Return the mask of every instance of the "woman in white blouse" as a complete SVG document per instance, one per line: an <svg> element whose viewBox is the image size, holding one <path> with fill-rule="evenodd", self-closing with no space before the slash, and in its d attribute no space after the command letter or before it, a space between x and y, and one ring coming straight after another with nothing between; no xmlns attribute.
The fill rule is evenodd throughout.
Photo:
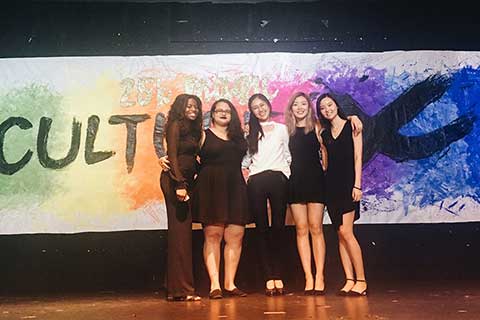
<svg viewBox="0 0 480 320"><path fill-rule="evenodd" d="M272 109L270 101L262 94L255 94L249 98L248 106L250 110L248 142L248 153L243 166L249 169L248 194L250 208L255 220L260 260L263 270L266 283L265 292L267 296L280 295L284 294L283 277L281 267L285 262L281 257L284 236L288 191L288 178L290 174L290 165L291 159L288 145L289 137L286 126L271 120L271 113ZM267 200L269 201L271 210L271 226L269 226L267 207Z"/></svg>

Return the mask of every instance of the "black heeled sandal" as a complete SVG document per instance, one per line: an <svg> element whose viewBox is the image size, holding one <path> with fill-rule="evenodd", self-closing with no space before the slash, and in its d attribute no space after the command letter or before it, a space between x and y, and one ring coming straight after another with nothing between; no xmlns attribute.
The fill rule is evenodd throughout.
<svg viewBox="0 0 480 320"><path fill-rule="evenodd" d="M210 291L209 295L209 299L222 299L223 297L222 291L219 289L215 289L211 291Z"/></svg>
<svg viewBox="0 0 480 320"><path fill-rule="evenodd" d="M314 288L313 293L313 295L317 296L321 296L325 295L325 282L324 284L324 288L320 290ZM315 280L315 284L316 286L316 282Z"/></svg>
<svg viewBox="0 0 480 320"><path fill-rule="evenodd" d="M348 296L354 297L358 297L367 296L368 294L367 288L361 292L353 291L352 290L347 293ZM358 279L355 281L359 282L363 282L366 283L366 280L364 279Z"/></svg>
<svg viewBox="0 0 480 320"><path fill-rule="evenodd" d="M321 290L316 290L316 288L314 291L314 295L317 296L321 296L325 295L325 289Z"/></svg>
<svg viewBox="0 0 480 320"><path fill-rule="evenodd" d="M346 296L348 295L350 291L346 291L341 289L339 290L338 290L336 295L339 296ZM356 280L352 279L347 278L346 281L351 281L356 282L354 281Z"/></svg>
<svg viewBox="0 0 480 320"><path fill-rule="evenodd" d="M310 296L315 295L315 290L313 289L309 289L311 290L304 290L304 295L306 296Z"/></svg>

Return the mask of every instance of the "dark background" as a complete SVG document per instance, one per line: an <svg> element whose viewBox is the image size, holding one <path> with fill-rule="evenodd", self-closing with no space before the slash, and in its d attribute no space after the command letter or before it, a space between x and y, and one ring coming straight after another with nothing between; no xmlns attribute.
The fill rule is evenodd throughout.
<svg viewBox="0 0 480 320"><path fill-rule="evenodd" d="M53 2L39 1L0 5L0 57L157 55L270 52L370 52L398 50L480 50L478 35L480 21L470 1L456 1L443 4L438 1L333 0L329 1L273 2L251 1L245 4L229 1L172 3L160 1L155 3L99 1L82 2L66 1ZM46 234L0 236L0 294L81 292L104 292L130 290L162 290L165 273L166 251L166 230L96 233L84 233L68 235ZM356 230L363 249L370 287L404 283L456 281L478 282L480 278L480 222L451 224L357 225ZM238 275L238 285L249 290L263 287L262 278L256 266L256 253L253 230L248 228ZM292 289L303 289L303 275L296 249L294 227L288 227L288 245L285 251L286 285ZM328 289L340 286L343 275L336 248L336 236L332 226L326 225L325 230L327 246L326 279ZM201 231L194 231L195 273L199 292L206 293L208 282L201 255L203 236Z"/></svg>

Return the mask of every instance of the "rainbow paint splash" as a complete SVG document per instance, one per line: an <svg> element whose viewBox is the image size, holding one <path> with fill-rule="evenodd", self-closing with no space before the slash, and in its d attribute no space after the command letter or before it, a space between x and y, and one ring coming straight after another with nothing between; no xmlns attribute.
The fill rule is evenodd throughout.
<svg viewBox="0 0 480 320"><path fill-rule="evenodd" d="M0 65L5 74L0 81L0 132L1 136L0 183L0 234L33 233L61 233L166 228L165 206L159 184L160 168L153 143L153 132L157 113L166 114L176 95L185 92L198 95L203 103L203 112L207 112L214 101L226 97L237 107L242 119L248 110L246 101L253 94L261 91L271 99L276 121L283 121L283 112L290 96L297 91L308 92L313 98L326 91L339 95L341 101L365 122L364 194L361 223L459 222L480 220L480 153L479 148L480 52L420 52L305 54L280 53L190 56L2 59Z"/></svg>

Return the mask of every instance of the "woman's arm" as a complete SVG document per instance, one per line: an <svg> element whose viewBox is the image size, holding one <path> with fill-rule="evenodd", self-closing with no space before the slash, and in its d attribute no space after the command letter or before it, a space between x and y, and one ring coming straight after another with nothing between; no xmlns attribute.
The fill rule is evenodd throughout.
<svg viewBox="0 0 480 320"><path fill-rule="evenodd" d="M355 176L354 185L352 191L352 197L354 201L360 201L362 194L362 186L361 182L362 170L362 156L363 148L362 133L356 134L352 133L353 144L354 148L354 168Z"/></svg>
<svg viewBox="0 0 480 320"><path fill-rule="evenodd" d="M202 130L201 135L200 141L199 144L199 148L200 150L203 146L205 142L206 136L205 130Z"/></svg>
<svg viewBox="0 0 480 320"><path fill-rule="evenodd" d="M319 121L318 120L315 124L315 130L317 138L320 144L321 160L323 171L326 171L328 168L328 157L327 150L324 144L322 139L321 134L324 129Z"/></svg>
<svg viewBox="0 0 480 320"><path fill-rule="evenodd" d="M171 124L167 130L166 138L167 142L167 153L170 164L171 169L169 173L170 177L175 181L176 185L177 198L183 201L188 193L186 192L187 184L186 180L183 176L179 168L178 157L178 146L180 141L179 132L179 123L176 121Z"/></svg>
<svg viewBox="0 0 480 320"><path fill-rule="evenodd" d="M359 135L363 130L363 124L359 117L355 115L349 115L351 116L347 116L347 118L351 123L352 130L354 133L354 135Z"/></svg>
<svg viewBox="0 0 480 320"><path fill-rule="evenodd" d="M323 145L323 140L320 136L320 147L321 155L322 159L321 159L323 171L326 172L328 168L328 155L327 150L324 144Z"/></svg>
<svg viewBox="0 0 480 320"><path fill-rule="evenodd" d="M291 155L289 147L289 141L290 137L286 126L282 126L281 129L281 134L280 138L281 140L281 144L283 148L283 151L284 157L288 165L292 164L291 163Z"/></svg>

